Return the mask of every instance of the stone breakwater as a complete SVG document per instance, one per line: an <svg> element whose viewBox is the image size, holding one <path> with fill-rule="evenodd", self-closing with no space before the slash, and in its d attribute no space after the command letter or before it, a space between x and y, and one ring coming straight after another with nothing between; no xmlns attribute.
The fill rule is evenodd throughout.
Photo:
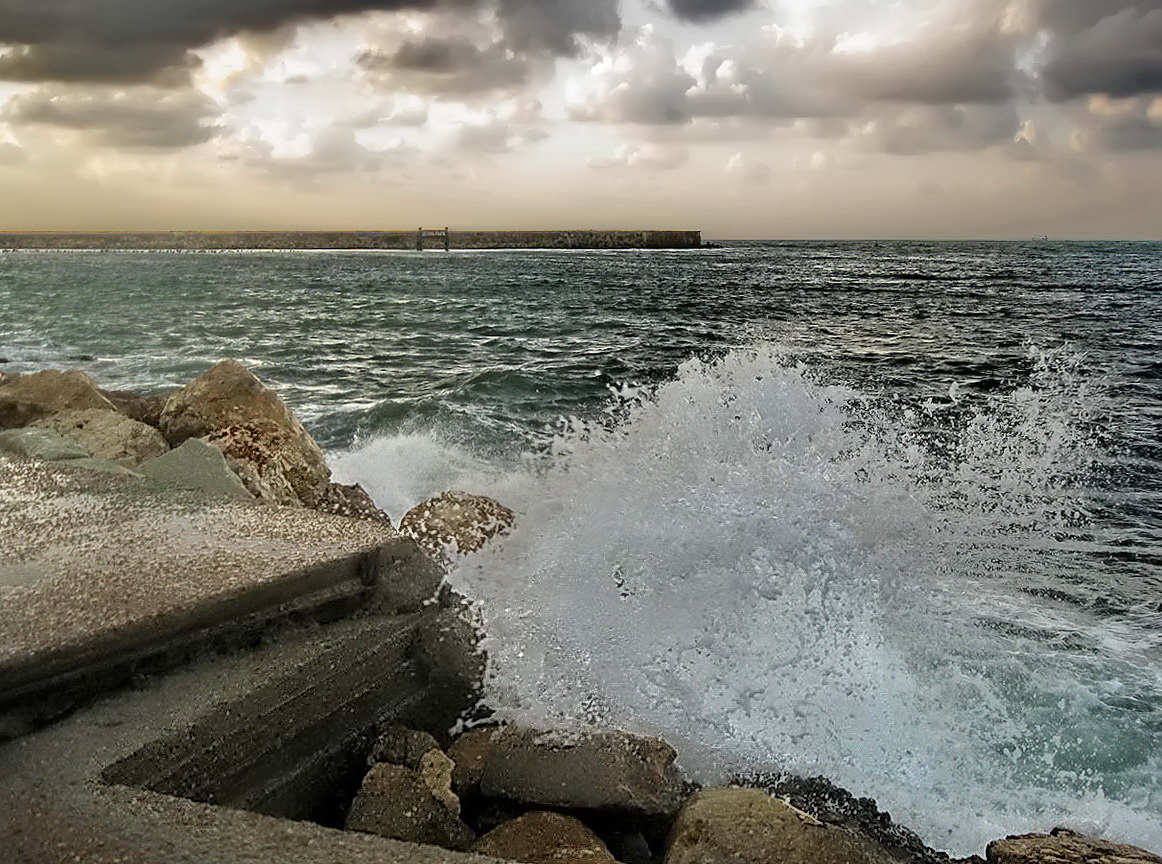
<svg viewBox="0 0 1162 864"><path fill-rule="evenodd" d="M316 444L284 402L237 361L224 360L174 393L146 395L104 390L83 373L50 371L0 377L0 698L0 754L0 846L5 862L256 862L262 864L525 861L534 864L949 864L949 859L875 807L818 776L750 775L721 788L697 788L682 776L674 748L661 739L607 729L544 730L494 724L480 694L485 666L470 605L441 585L444 567L519 528L518 515L492 499L452 490L412 508L395 527L359 487L335 485ZM1162 864L1162 859L1143 850L1059 829L993 841L984 852L988 864ZM140 659L161 653L169 663L143 669ZM144 671L154 676L148 686L123 687ZM216 640L228 623L227 652Z"/></svg>
<svg viewBox="0 0 1162 864"><path fill-rule="evenodd" d="M413 250L417 249L418 231L184 231L94 232L0 232L0 250L218 251L237 250ZM565 230L543 231L453 231L449 231L448 244L453 249L689 249L702 247L701 231L693 230ZM444 238L427 236L421 245L428 250L444 249Z"/></svg>

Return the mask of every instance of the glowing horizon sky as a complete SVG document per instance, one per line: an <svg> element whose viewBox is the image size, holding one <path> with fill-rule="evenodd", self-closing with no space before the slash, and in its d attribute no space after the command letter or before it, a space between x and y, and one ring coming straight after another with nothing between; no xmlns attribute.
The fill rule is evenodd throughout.
<svg viewBox="0 0 1162 864"><path fill-rule="evenodd" d="M700 228L706 237L1162 238L1162 0L644 0L238 0L234 2L106 0L98 4L0 0L0 230L412 228L424 224L471 228Z"/></svg>

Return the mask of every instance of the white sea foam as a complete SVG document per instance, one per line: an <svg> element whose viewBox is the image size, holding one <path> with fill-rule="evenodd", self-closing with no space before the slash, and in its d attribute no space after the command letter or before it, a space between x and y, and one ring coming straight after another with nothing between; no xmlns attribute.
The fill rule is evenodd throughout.
<svg viewBox="0 0 1162 864"><path fill-rule="evenodd" d="M453 486L496 495L519 512L518 529L502 543L464 560L452 578L458 588L481 603L491 661L488 700L500 714L551 727L593 721L664 735L679 747L684 767L707 782L740 770L780 768L825 774L860 795L870 795L933 845L960 854L979 853L989 838L1062 823L1155 848L1162 847L1158 644L1121 619L1102 617L1043 588L1093 590L1060 539L1086 506L1072 490L1089 456L1084 428L1093 402L1065 354L1047 355L1029 387L968 411L959 406L894 409L847 387L830 385L766 350L734 353L716 363L688 362L673 381L649 395L623 393L605 424L568 423L526 466L501 473L428 435L379 440L336 461L339 477L362 482L394 517L421 498Z"/></svg>

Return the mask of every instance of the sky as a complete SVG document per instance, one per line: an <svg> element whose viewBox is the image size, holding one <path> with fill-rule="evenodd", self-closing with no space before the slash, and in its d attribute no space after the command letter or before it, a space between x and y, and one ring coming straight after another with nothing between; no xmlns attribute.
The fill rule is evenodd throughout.
<svg viewBox="0 0 1162 864"><path fill-rule="evenodd" d="M470 229L658 228L701 229L707 238L1026 238L1162 239L1162 0L0 0L0 230L263 229L411 229L423 225Z"/></svg>

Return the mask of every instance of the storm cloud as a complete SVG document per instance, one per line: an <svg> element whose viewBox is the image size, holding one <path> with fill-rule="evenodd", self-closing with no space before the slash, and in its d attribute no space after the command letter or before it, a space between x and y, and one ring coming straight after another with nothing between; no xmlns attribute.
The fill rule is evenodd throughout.
<svg viewBox="0 0 1162 864"><path fill-rule="evenodd" d="M495 10L509 45L517 51L541 50L560 55L575 53L577 37L610 38L620 30L619 0L163 0L0 0L0 51L0 79L32 82L49 81L117 84L146 83L175 87L185 82L200 61L189 52L237 33L269 31L295 22L375 11L468 11ZM746 0L671 0L674 13L687 19L704 20L748 6Z"/></svg>

